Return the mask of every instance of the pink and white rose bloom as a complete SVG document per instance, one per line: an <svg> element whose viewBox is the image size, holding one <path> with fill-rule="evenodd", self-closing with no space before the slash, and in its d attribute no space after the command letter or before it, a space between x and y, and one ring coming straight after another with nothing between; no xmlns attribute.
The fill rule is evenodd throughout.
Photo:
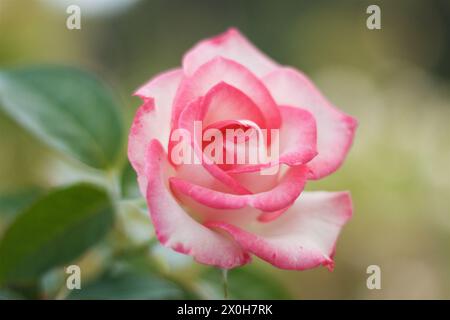
<svg viewBox="0 0 450 320"><path fill-rule="evenodd" d="M343 162L352 143L357 123L355 119L334 107L305 75L296 69L279 65L261 52L234 28L221 35L201 41L183 56L182 67L159 74L135 92L144 101L137 112L130 131L128 149L129 160L136 171L141 192L146 198L157 237L162 244L178 252L190 255L198 262L228 269L249 263L253 254L279 268L302 270L324 265L332 269L336 243L340 230L352 215L352 204L349 192L303 192L306 181L320 179L336 171ZM173 140L174 133L181 129L192 134L194 121L200 121L204 128L214 128L217 133L229 129L277 130L278 138L267 139L265 147L269 149L270 144L279 143L276 159L267 162L228 164L205 161L180 163L172 159L178 138ZM200 142L196 140L189 144L197 158L210 158L211 154L205 151L212 141L211 137ZM273 174L260 174L273 166L280 166ZM233 144L246 144L245 140L232 140ZM240 150L241 145L235 145L235 150ZM224 154L230 151L225 147Z"/></svg>

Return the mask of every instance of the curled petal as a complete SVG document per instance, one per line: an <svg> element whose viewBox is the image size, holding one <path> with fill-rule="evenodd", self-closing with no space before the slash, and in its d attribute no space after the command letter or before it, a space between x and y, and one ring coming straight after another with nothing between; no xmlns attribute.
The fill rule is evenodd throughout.
<svg viewBox="0 0 450 320"><path fill-rule="evenodd" d="M280 68L264 77L263 81L278 104L292 106L308 110L313 114L316 120L317 128L317 148L318 154L308 165L311 170L310 179L319 179L337 170L344 160L352 143L357 124L356 120L340 111L331 105L308 78L298 71L291 68Z"/></svg>
<svg viewBox="0 0 450 320"><path fill-rule="evenodd" d="M211 221L206 223L207 227L220 229L227 232L241 245L243 249L280 268L285 269L301 270L308 269L323 265L332 270L334 266L333 257L338 236L342 227L350 218L352 214L352 207L350 195L345 192L304 192L292 206L277 219L269 223L265 223L254 232L249 231L221 221Z"/></svg>
<svg viewBox="0 0 450 320"><path fill-rule="evenodd" d="M200 224L187 214L174 198L167 184L167 177L173 169L167 160L167 156L164 151L160 143L156 140L152 140L149 145L147 153L147 168L146 166L148 184L147 191L147 201L152 221L159 241L164 245L178 252L190 255L198 262L223 268L231 268L245 264L250 261L250 257L231 239Z"/></svg>
<svg viewBox="0 0 450 320"><path fill-rule="evenodd" d="M275 187L271 190L255 194L247 194L241 195L229 194L213 190L193 184L188 181L174 177L170 179L170 185L174 190L190 197L201 204L218 209L239 209L247 206L265 211L274 211L285 208L295 202L297 198L303 190L305 184L308 171L307 166L296 166L288 169L286 173Z"/></svg>
<svg viewBox="0 0 450 320"><path fill-rule="evenodd" d="M317 155L316 146L317 136L316 123L314 117L309 111L303 109L285 106L280 106L282 118L282 124L279 130L279 154L278 159L271 159L270 163L262 163L255 165L239 165L227 171L231 174L249 172L253 172L276 165L285 164L291 166L306 164ZM276 143L274 140L272 143Z"/></svg>
<svg viewBox="0 0 450 320"><path fill-rule="evenodd" d="M203 104L207 111L206 112L203 124L205 128L212 123L220 121L235 120L245 119L246 120L250 120L256 123L261 127L265 127L265 123L264 118L260 110L253 102L253 101L240 90L224 82L221 82L209 90L204 99Z"/></svg>
<svg viewBox="0 0 450 320"><path fill-rule="evenodd" d="M249 119L261 124L264 122L261 113L254 103L244 94L239 90L225 83L221 82L210 89L204 98L199 98L188 104L181 114L178 123L178 128L187 130L193 139L201 138L203 137L197 137L194 128L195 123L201 122L204 131L218 123L230 123L234 119ZM239 183L238 179L231 176L216 163L207 160L202 152L201 141L195 141L192 141L192 147L199 159L203 158L202 164L207 171L225 185L236 191L239 194L248 194L252 192ZM234 120L239 124L242 120Z"/></svg>
<svg viewBox="0 0 450 320"><path fill-rule="evenodd" d="M253 102L261 111L266 123L267 128L279 128L281 121L280 112L268 90L258 78L242 65L234 61L220 57L216 57L199 67L193 75L184 78L176 95L174 106L174 111L172 117L172 125L176 126L181 113L190 102L197 98L205 95L211 88L220 83L224 82L240 90L253 101Z"/></svg>

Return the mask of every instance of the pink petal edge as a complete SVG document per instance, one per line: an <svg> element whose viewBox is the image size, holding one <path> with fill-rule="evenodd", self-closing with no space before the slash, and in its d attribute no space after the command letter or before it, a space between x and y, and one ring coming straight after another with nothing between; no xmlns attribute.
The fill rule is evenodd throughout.
<svg viewBox="0 0 450 320"><path fill-rule="evenodd" d="M222 56L228 59L233 60L243 65L258 76L262 76L277 68L279 65L258 49L244 36L235 28L229 28L226 32L211 38L202 41L197 44L184 55L183 60L183 67L186 74L191 75L203 64L217 56Z"/></svg>
<svg viewBox="0 0 450 320"><path fill-rule="evenodd" d="M147 201L151 217L156 233L158 239L163 245L181 253L193 256L197 262L228 269L243 265L251 261L250 256L240 248L240 246L231 239L200 224L187 214L174 198L165 181L167 179L165 170L173 170L161 145L157 140L152 140L148 146L147 155L147 177L148 181L147 194Z"/></svg>
<svg viewBox="0 0 450 320"><path fill-rule="evenodd" d="M312 268L322 265L332 271L334 267L333 257L335 252L336 242L342 227L351 218L353 209L349 192L307 192L302 194L295 204L276 220L265 224L254 233L221 221L209 221L205 225L211 228L217 228L227 232L241 245L243 249L253 254L279 268L294 270L303 270Z"/></svg>
<svg viewBox="0 0 450 320"><path fill-rule="evenodd" d="M254 194L247 194L241 195L229 194L213 190L200 186L194 184L188 181L174 177L169 179L171 187L178 192L189 196L196 201L207 206L218 209L236 209L248 206L259 209L263 211L274 211L282 209L294 203L304 188L308 171L307 166L298 166L294 167L290 167L277 186L271 190Z"/></svg>
<svg viewBox="0 0 450 320"><path fill-rule="evenodd" d="M283 67L276 70L264 77L263 81L271 93L275 100L280 105L287 105L308 110L313 114L316 120L317 128L317 147L318 155L308 164L311 170L310 179L320 179L336 171L342 164L352 144L357 124L356 119L340 111L329 102L325 98L315 86L304 74L292 68Z"/></svg>

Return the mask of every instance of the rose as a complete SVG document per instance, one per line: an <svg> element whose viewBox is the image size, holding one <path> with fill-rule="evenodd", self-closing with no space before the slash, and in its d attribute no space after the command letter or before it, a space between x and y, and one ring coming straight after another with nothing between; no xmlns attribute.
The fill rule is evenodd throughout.
<svg viewBox="0 0 450 320"><path fill-rule="evenodd" d="M128 153L130 161L137 173L140 190L147 200L151 218L159 241L173 250L193 256L197 262L231 269L249 262L252 254L280 268L300 270L325 265L332 269L336 241L342 227L352 215L351 197L347 192L302 192L306 182L322 178L334 172L342 163L351 145L357 124L356 120L338 110L327 101L307 77L293 68L280 66L258 50L234 28L223 34L200 42L185 54L181 68L159 74L134 93L144 101L137 112L130 131ZM173 138L180 128L190 134L196 120L220 130L230 128L277 129L279 138L279 156L268 162L229 164L219 164L212 161L197 163L174 163L172 156L179 138ZM197 157L205 159L206 142L195 140L189 146ZM270 175L261 175L260 170L279 165L281 169ZM244 143L233 141L237 150ZM273 138L267 144L275 143Z"/></svg>

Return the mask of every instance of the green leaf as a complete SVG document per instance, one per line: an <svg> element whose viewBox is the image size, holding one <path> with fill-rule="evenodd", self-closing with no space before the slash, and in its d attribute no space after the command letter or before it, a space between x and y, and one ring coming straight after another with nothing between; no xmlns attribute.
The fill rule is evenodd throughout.
<svg viewBox="0 0 450 320"><path fill-rule="evenodd" d="M257 300L276 299L289 299L291 298L289 294L282 284L277 281L274 277L255 267L251 266L247 266L234 269L228 271L228 294L230 299L253 299ZM223 285L221 272L223 270L211 269L205 273L203 278L207 281L206 286L214 297L211 297L218 299L223 298Z"/></svg>
<svg viewBox="0 0 450 320"><path fill-rule="evenodd" d="M134 272L130 270L116 272L112 271L107 272L101 277L95 281L83 287L79 290L72 290L68 299L179 299L186 298L182 288L178 287L175 283L151 273Z"/></svg>
<svg viewBox="0 0 450 320"><path fill-rule="evenodd" d="M81 283L81 290L72 290L67 299L200 299L194 287L187 283L181 281L168 275L161 275L158 265L152 258L150 251L152 243L150 242L134 247L128 247L124 251L116 253L112 260L108 262L106 270L96 279L85 285Z"/></svg>
<svg viewBox="0 0 450 320"><path fill-rule="evenodd" d="M107 194L97 187L86 184L80 184L57 190L40 198L17 217L6 231L0 243L0 283L26 282L35 279L51 268L69 263L102 238L108 231L113 223L113 207Z"/></svg>
<svg viewBox="0 0 450 320"><path fill-rule="evenodd" d="M10 218L20 211L28 205L39 195L41 191L38 188L32 187L17 192L2 194L0 194L0 217Z"/></svg>
<svg viewBox="0 0 450 320"><path fill-rule="evenodd" d="M0 72L0 107L21 125L44 142L58 150L95 168L105 168L114 164L123 145L123 121L121 112L111 91L93 76L80 70L67 67L43 67L38 67Z"/></svg>

